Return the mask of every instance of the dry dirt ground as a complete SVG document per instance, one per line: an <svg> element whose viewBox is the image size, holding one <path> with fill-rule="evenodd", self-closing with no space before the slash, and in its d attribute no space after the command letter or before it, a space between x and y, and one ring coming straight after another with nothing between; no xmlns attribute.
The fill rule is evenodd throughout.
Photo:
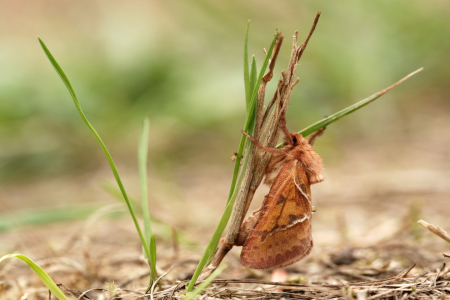
<svg viewBox="0 0 450 300"><path fill-rule="evenodd" d="M308 299L450 299L450 269L444 264L450 260L442 255L450 252L450 245L418 224L419 218L450 230L449 183L450 168L442 160L448 156L446 149L423 156L423 145L418 141L405 153L401 142L388 149L392 156L387 158L385 149L374 147L343 152L342 162L326 169L326 181L313 187L313 202L317 209L313 217L313 234L315 245L309 257L283 270L263 271L244 269L239 263L239 249L233 249L225 259L226 269L201 297L205 298L287 299L291 298ZM80 296L79 292L95 288L79 299L145 299L144 293L148 282L148 268L142 257L141 247L130 217L124 214L113 217L107 212L124 210L123 206L97 187L100 178L110 178L106 169L90 177L71 180L57 179L19 189L14 187L3 188L4 203L14 208L14 201L45 195L56 201L71 202L81 198L97 203L101 209L85 220L18 229L0 234L0 254L23 253L38 262L67 293L72 300ZM175 266L161 281L161 285L155 289L154 298L182 298L185 282L191 276L222 211L229 183L228 173L199 170L188 176L180 169L181 184L153 181L152 213L160 218L164 224L154 223L158 256L157 266L160 275ZM3 261L0 267L0 299L49 299L48 291L25 263L17 259ZM132 191L138 191L137 180L125 169L126 186ZM256 195L252 207L256 207L268 189L264 186ZM385 161L395 156L395 163ZM410 164L418 159L420 153L420 163ZM171 201L162 200L165 194Z"/></svg>

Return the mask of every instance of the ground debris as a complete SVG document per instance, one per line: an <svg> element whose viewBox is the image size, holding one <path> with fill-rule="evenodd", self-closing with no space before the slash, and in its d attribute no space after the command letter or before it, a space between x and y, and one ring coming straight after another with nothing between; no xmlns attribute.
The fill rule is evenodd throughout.
<svg viewBox="0 0 450 300"><path fill-rule="evenodd" d="M444 263L439 249L434 249L430 254L424 246L418 248L411 244L398 245L389 243L379 247L323 248L301 263L288 267L283 270L259 270L255 272L247 272L238 262L237 256L230 256L227 262L230 267L217 279L197 298L202 299L356 299L450 299L450 273L450 268ZM187 275L197 266L194 259L174 260L172 256L160 257L161 266L168 273L161 277L161 284L155 287L152 295L145 290L149 275L143 261L136 260L131 268L128 257L124 257L125 262L121 264L108 264L109 258L104 254L105 261L97 272L100 276L96 279L86 272L76 272L68 275L66 270L58 267L58 260L45 260L52 263L47 268L56 270L52 277L65 284L57 284L65 293L74 299L102 299L106 300L119 299L141 300L160 299L182 299L186 293ZM27 280L31 276L21 276L17 281L5 280L1 282L1 291L7 298L0 297L0 299L19 299L27 293L27 299L49 299L44 297L46 290L39 286L39 282ZM284 274L279 280L284 282L273 282L276 272ZM113 276L113 268L116 275L127 274L121 280ZM416 253L416 261L411 261L413 252ZM66 260L59 260L60 265L68 264ZM352 260L341 259L335 260L350 255ZM111 285L115 287L112 292Z"/></svg>
<svg viewBox="0 0 450 300"><path fill-rule="evenodd" d="M430 298L441 299L450 299L445 295L450 294L450 269L444 263L439 269L424 271L417 274L416 263L393 276L380 279L376 278L386 274L380 271L375 277L367 281L348 281L343 278L358 278L362 267L340 266L322 260L321 265L324 269L331 269L336 272L313 282L304 281L290 282L275 282L249 278L231 279L217 279L200 295L198 299L359 299L426 299ZM188 281L179 281L163 280L162 284L156 292L145 294L145 289L133 290L120 290L120 293L108 297L105 289L91 289L84 291L76 291L63 285L59 285L64 291L80 299L131 299L135 300L146 299L182 299L186 294L185 288ZM290 274L295 268L288 268ZM341 283L330 284L331 281L336 281Z"/></svg>
<svg viewBox="0 0 450 300"><path fill-rule="evenodd" d="M227 269L204 291L199 295L198 299L387 299L450 299L450 269L445 263L449 259L441 254L448 253L448 244L430 234L419 238L400 225L394 235L368 244L363 240L352 238L334 242L319 239L312 253L300 262L280 270L247 270L239 264L239 249L234 249L226 258ZM126 299L132 300L151 299L150 291L146 295L149 279L149 270L139 242L129 236L133 228L126 222L104 220L99 226L102 230L90 232L90 243L85 243L83 239L76 240L70 249L63 252L42 251L42 243L31 240L22 242L26 251L52 278L66 294L69 299L99 300ZM180 244L180 255L174 257L171 237L159 235L157 268L159 276L172 269L160 280L160 284L153 289L153 299L182 299L186 294L186 284L197 266L201 248ZM0 299L12 299L49 300L48 290L24 263L15 259L0 265ZM42 236L63 237L68 236L67 232L77 231L79 225L35 229L37 234L42 229ZM19 239L20 235L16 234L8 240ZM17 252L24 250L17 245ZM274 276L280 272L284 276Z"/></svg>

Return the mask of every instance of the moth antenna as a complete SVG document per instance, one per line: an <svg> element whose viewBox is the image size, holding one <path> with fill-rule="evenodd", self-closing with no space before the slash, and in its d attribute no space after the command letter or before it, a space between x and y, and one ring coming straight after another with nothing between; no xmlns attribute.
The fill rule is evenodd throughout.
<svg viewBox="0 0 450 300"><path fill-rule="evenodd" d="M279 149L266 147L262 146L257 140L248 134L243 130L241 130L241 134L242 133L248 137L252 143L256 146L262 151L274 153L277 153L285 155L288 154L284 151Z"/></svg>
<svg viewBox="0 0 450 300"><path fill-rule="evenodd" d="M292 137L288 130L286 126L286 123L285 112L283 112L280 119L280 125L283 132L284 133L289 144L293 146L294 144Z"/></svg>

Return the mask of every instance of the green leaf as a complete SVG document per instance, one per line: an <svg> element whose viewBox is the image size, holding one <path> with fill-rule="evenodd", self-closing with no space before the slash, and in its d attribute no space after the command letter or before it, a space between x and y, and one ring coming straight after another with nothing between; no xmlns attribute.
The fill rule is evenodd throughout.
<svg viewBox="0 0 450 300"><path fill-rule="evenodd" d="M223 232L226 227L232 212L232 211L238 192L236 191L232 196L228 202L226 206L225 210L213 235L210 240L200 261L192 278L188 286L188 291L191 291L195 284L200 274L204 267L211 259L214 254ZM246 164L248 160L248 155L246 155L243 166L243 171L239 177L237 181L239 186L243 179L243 175L245 171Z"/></svg>
<svg viewBox="0 0 450 300"><path fill-rule="evenodd" d="M202 257L192 278L187 288L188 292L192 290L204 266L206 265L213 255L220 239L221 235L227 224L231 214L234 201L228 202L224 212L215 231L208 244Z"/></svg>
<svg viewBox="0 0 450 300"><path fill-rule="evenodd" d="M14 257L18 258L22 260L29 265L30 268L35 272L46 287L50 290L52 294L60 300L68 300L68 299L65 295L59 288L46 272L38 265L36 263L26 256L21 254L9 254L0 258L0 263L4 260L8 258L14 258Z"/></svg>
<svg viewBox="0 0 450 300"><path fill-rule="evenodd" d="M256 103L258 89L264 75L266 69L278 36L278 32L277 32L268 51L263 64L262 69L261 69L257 80L254 86L251 98L251 104L249 105L250 109L248 110L244 126L244 131L249 132L249 128L251 124L255 125L255 117L256 117L254 108ZM240 165L241 160L246 138L246 137L243 133L240 142L234 167L232 181L229 194L228 201L229 202L234 191L236 186L236 181L239 173Z"/></svg>
<svg viewBox="0 0 450 300"><path fill-rule="evenodd" d="M254 89L256 88L255 86L256 82L257 70L255 56L253 56L252 60L250 76L250 94L252 94ZM254 133L254 129L256 121L256 111L257 107L255 105L253 108L253 111L254 109L252 121L249 126L248 133L251 135L255 134ZM248 149L251 147L247 147Z"/></svg>
<svg viewBox="0 0 450 300"><path fill-rule="evenodd" d="M421 68L409 74L397 82L390 86L350 106L332 115L320 120L313 124L298 132L305 137L323 128L356 111L369 104L377 99L386 93L390 90L406 80L417 73L423 70L423 68ZM283 144L279 144L276 148L281 148Z"/></svg>
<svg viewBox="0 0 450 300"><path fill-rule="evenodd" d="M381 95L375 94L369 97L358 102L342 110L315 123L300 131L299 134L302 134L303 136L307 136L337 121L343 117L350 114L363 107L367 105L382 96Z"/></svg>
<svg viewBox="0 0 450 300"><path fill-rule="evenodd" d="M252 115L255 112L252 112L253 107L255 107L257 98L258 90L266 69L268 65L271 55L272 57L273 50L279 33L278 31L275 35L271 45L263 63L261 70L260 70L258 78L254 86L251 97L251 100L250 111ZM247 131L249 127L252 117L251 115L248 115L245 122L244 131Z"/></svg>
<svg viewBox="0 0 450 300"><path fill-rule="evenodd" d="M151 274L149 285L151 287L152 281L156 281L156 247L155 238L152 232L151 223L151 219L148 206L147 171L148 140L149 130L149 119L145 118L142 123L142 129L138 152L138 161L140 178L141 196L141 202L142 214L144 222L144 236L146 244L148 244L150 248L150 257L146 252L144 247L143 252L145 258L150 262Z"/></svg>
<svg viewBox="0 0 450 300"><path fill-rule="evenodd" d="M147 177L147 160L148 146L149 124L149 119L147 118L143 120L142 129L139 147L138 153L139 163L140 182L141 194L141 202L142 212L144 223L145 240L148 245L153 234L151 226L151 219L149 211L148 200ZM143 255L146 256L145 250ZM150 259L150 256L145 258Z"/></svg>
<svg viewBox="0 0 450 300"><path fill-rule="evenodd" d="M256 60L254 55L253 54L252 61L250 75L249 84L251 88L250 89L250 94L254 93L253 92L254 87L255 88L257 72Z"/></svg>
<svg viewBox="0 0 450 300"><path fill-rule="evenodd" d="M49 60L67 88L81 117L86 125L94 135L104 152L110 165L112 171L119 187L125 200L130 213L143 246L148 257L150 257L150 251L147 243L146 242L135 214L131 203L126 192L120 177L117 169L112 158L106 146L95 129L90 123L84 114L82 110L79 102L75 92L70 82L64 72L55 59L42 40L38 38L42 48Z"/></svg>
<svg viewBox="0 0 450 300"><path fill-rule="evenodd" d="M211 260L212 256L213 256L219 242L221 236L227 225L232 212L233 207L238 194L239 190L235 190L233 194L226 205L225 210L217 227L209 243L205 252L204 257L207 250L209 254L205 261L204 265ZM241 171L237 180L237 186L240 186L243 180L248 161L249 155L249 151L247 151ZM249 143L248 148L251 146ZM194 272L194 277L196 275ZM196 276L200 275L200 273Z"/></svg>
<svg viewBox="0 0 450 300"><path fill-rule="evenodd" d="M193 299L206 289L214 280L218 275L220 275L227 266L223 265L217 269L204 281L200 284L193 291L181 299L186 300L191 300Z"/></svg>
<svg viewBox="0 0 450 300"><path fill-rule="evenodd" d="M154 282L156 279L157 274L156 269L156 259L157 255L156 250L156 243L155 236L153 235L151 236L150 245L150 262L151 272L151 276Z"/></svg>

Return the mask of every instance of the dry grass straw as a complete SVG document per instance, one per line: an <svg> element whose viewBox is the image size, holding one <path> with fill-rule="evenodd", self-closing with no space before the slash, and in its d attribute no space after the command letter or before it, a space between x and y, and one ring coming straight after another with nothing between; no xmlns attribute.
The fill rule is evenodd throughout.
<svg viewBox="0 0 450 300"><path fill-rule="evenodd" d="M433 272L424 271L418 275L411 274L416 265L415 262L413 265L393 276L378 280L374 279L367 281L330 284L326 282L331 278L323 278L323 282L317 282L313 284L303 283L275 282L250 279L216 279L212 281L212 285L203 290L202 299L218 298L225 299L284 299L288 298L295 299L366 299L370 300L381 299L427 299L431 298L440 299L447 299L446 294L450 293L450 269L444 265ZM149 293L117 288L113 289L108 299L182 299L186 297L185 287L188 281L181 281L175 282L165 281L160 290L154 292L154 286ZM65 292L74 296L78 299L98 299L99 293L105 294L109 292L107 288L94 288L82 292L72 289L60 284L59 287ZM344 274L347 278L361 276L361 269L353 267L350 272L348 266L335 266L337 273ZM323 262L325 268L329 264ZM339 269L347 269L346 271ZM384 272L380 269L380 273Z"/></svg>
<svg viewBox="0 0 450 300"><path fill-rule="evenodd" d="M430 224L422 220L419 220L418 223L432 232L436 235L440 237L449 243L450 243L450 235L443 229L440 226L436 225Z"/></svg>
<svg viewBox="0 0 450 300"><path fill-rule="evenodd" d="M428 299L446 299L444 295L450 292L450 270L442 261L437 248L413 242L413 237L410 233L399 245L395 236L381 246L344 249L337 249L337 245L316 253L302 263L287 268L288 276L287 282L273 282L268 280L270 272L246 272L238 263L237 257L231 255L228 259L229 268L221 275L223 279L217 279L199 295L198 299L284 299ZM92 235L92 243L87 250L98 267L96 277L91 276L88 263L80 264L76 268L70 260L70 253L66 254L67 258L58 258L38 262L57 281L59 288L67 294L69 299L137 300L146 299L183 299L186 295L187 280L181 280L193 272L196 262L193 255L184 250L181 260L174 260L172 253L163 250L159 259L163 275L148 293L145 287L149 273L144 259L131 261L130 257L137 257L141 249L135 245L129 259L122 254L118 256L116 252L117 239L109 239L110 235L104 232ZM0 299L19 299L27 293L27 300L48 299L48 291L23 269L21 282L13 280L18 274L4 277L0 283ZM79 241L72 251L72 256L79 252L78 248L86 246L81 243L82 238L78 237ZM352 252L356 260L345 261L342 256L352 256ZM163 249L172 247L170 243L160 245ZM146 272L143 276L130 277L130 275ZM419 264L412 264L417 258L421 258ZM254 280L255 276L260 276L261 280ZM346 244L354 244L350 239ZM409 263L410 267L404 269Z"/></svg>

